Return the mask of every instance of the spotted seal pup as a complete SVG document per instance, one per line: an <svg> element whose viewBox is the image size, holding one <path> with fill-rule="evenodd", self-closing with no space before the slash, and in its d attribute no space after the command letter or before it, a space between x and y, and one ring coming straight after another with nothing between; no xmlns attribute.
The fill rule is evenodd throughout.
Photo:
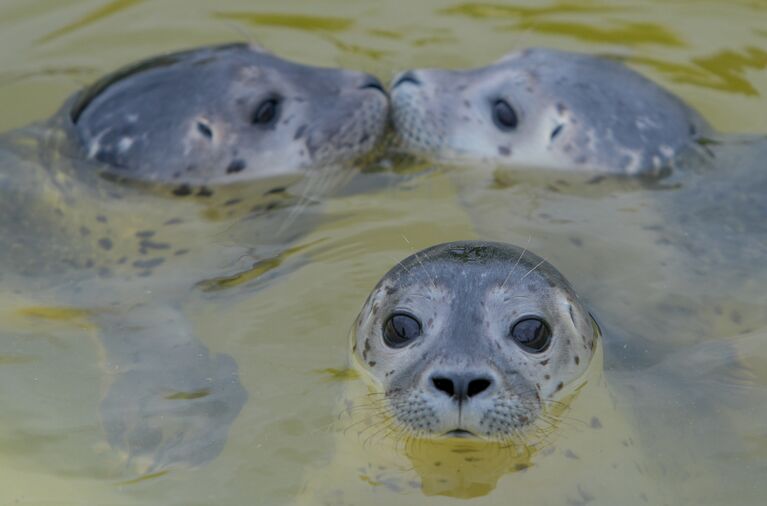
<svg viewBox="0 0 767 506"><path fill-rule="evenodd" d="M102 79L67 102L62 113L70 130L89 158L104 163L107 170L141 180L193 183L224 183L317 168L351 161L370 152L382 135L382 118L386 113L386 98L379 80L370 75L353 71L305 66L282 59L253 46L235 44L160 56L120 70Z"/></svg>
<svg viewBox="0 0 767 506"><path fill-rule="evenodd" d="M15 293L22 311L38 318L78 315L97 326L111 383L102 404L102 417L109 442L142 471L157 471L176 465L199 465L216 456L223 448L228 428L247 398L231 356L210 354L179 309L196 286L208 294L227 286L235 286L285 259L281 254L297 232L294 203L320 196L340 174L348 172L377 146L387 123L388 99L377 79L368 74L340 69L313 67L290 62L249 44L231 44L161 55L118 70L73 96L51 120L5 134L0 142L0 230L5 242L0 254L4 290Z"/></svg>
<svg viewBox="0 0 767 506"><path fill-rule="evenodd" d="M402 73L392 84L393 121L404 149L410 152L452 162L486 162L494 165L563 170L581 170L632 175L659 172L711 131L705 120L680 99L620 63L588 55L555 50L535 48L513 53L489 66L465 70L419 69Z"/></svg>
<svg viewBox="0 0 767 506"><path fill-rule="evenodd" d="M503 442L524 431L538 420L545 405L562 394L577 387L594 354L598 338L597 326L563 276L537 255L509 245L466 242L435 246L405 260L392 269L375 288L360 313L355 327L352 348L356 363L379 383L396 421L407 432L418 437L471 437Z"/></svg>

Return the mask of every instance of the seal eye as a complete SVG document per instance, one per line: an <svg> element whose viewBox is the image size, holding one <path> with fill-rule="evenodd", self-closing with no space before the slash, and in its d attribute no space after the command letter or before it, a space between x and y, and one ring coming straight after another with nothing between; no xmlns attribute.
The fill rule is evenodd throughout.
<svg viewBox="0 0 767 506"><path fill-rule="evenodd" d="M539 353L545 350L551 342L551 330L546 322L536 317L526 317L513 324L510 330L511 337L526 351L533 353Z"/></svg>
<svg viewBox="0 0 767 506"><path fill-rule="evenodd" d="M406 313L395 313L388 318L384 325L383 330L383 338L386 345L391 348L402 348L421 335L421 324L416 318Z"/></svg>
<svg viewBox="0 0 767 506"><path fill-rule="evenodd" d="M267 125L274 121L277 116L279 107L279 100L276 98L269 98L259 104L252 116L251 121L253 125Z"/></svg>
<svg viewBox="0 0 767 506"><path fill-rule="evenodd" d="M493 119L497 126L502 130L515 130L518 124L518 117L514 109L503 99L497 99L492 106Z"/></svg>

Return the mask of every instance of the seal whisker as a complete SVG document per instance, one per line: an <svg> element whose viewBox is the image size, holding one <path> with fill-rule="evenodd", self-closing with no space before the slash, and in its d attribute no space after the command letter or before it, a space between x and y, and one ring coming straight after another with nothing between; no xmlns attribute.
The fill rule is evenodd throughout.
<svg viewBox="0 0 767 506"><path fill-rule="evenodd" d="M357 437L365 437L364 442L369 438L369 434L373 434L382 427L389 423L384 419L379 419L381 420L374 421L364 428L356 432ZM369 433L367 436L364 434ZM367 422L370 420L364 420Z"/></svg>
<svg viewBox="0 0 767 506"><path fill-rule="evenodd" d="M419 256L417 252L414 255L417 262L419 263L429 279L435 291L436 290L438 289L434 277L432 277L432 273L427 270L424 265Z"/></svg>
<svg viewBox="0 0 767 506"><path fill-rule="evenodd" d="M385 412L386 407L382 406L361 406L358 408L352 408L341 412L338 417L339 421L346 417L350 418L353 420L360 416L366 415L371 416L375 416ZM351 425L353 425L362 422L358 420Z"/></svg>
<svg viewBox="0 0 767 506"><path fill-rule="evenodd" d="M580 431L588 427L588 423L584 420L573 417L566 416L562 415L552 416L554 415L545 415L541 418L554 425L563 426L576 430Z"/></svg>
<svg viewBox="0 0 767 506"><path fill-rule="evenodd" d="M376 424L380 420L390 418L391 414L388 406L384 405L379 406L373 406L358 410L345 410L341 413L340 417L346 416L351 418L351 422L346 428L347 430L362 424Z"/></svg>
<svg viewBox="0 0 767 506"><path fill-rule="evenodd" d="M528 239L526 245L521 251L517 259L513 265L509 270L508 273L500 287L501 290L505 289L506 284L509 279L511 275L516 269L525 254L533 236L528 235Z"/></svg>
<svg viewBox="0 0 767 506"><path fill-rule="evenodd" d="M303 189L298 201L291 209L278 230L278 236L287 230L293 224L295 220L308 206L310 201L309 194L312 188L316 185L315 178L310 177Z"/></svg>
<svg viewBox="0 0 767 506"><path fill-rule="evenodd" d="M376 401L377 402L363 403L359 403L345 409L339 413L339 418L348 417L353 418L359 414L370 413L376 414L383 410L388 409L388 405L384 402Z"/></svg>
<svg viewBox="0 0 767 506"><path fill-rule="evenodd" d="M389 395L387 392L382 392L369 392L365 394L365 397L381 397Z"/></svg>
<svg viewBox="0 0 767 506"><path fill-rule="evenodd" d="M545 259L541 259L538 263L522 276L517 282L521 282L523 280L529 275L539 268L540 266L546 262L546 260Z"/></svg>
<svg viewBox="0 0 767 506"><path fill-rule="evenodd" d="M373 433L369 436L367 438L363 444L363 446L367 446L373 439L377 437L386 431L392 429L392 425L391 418L384 423Z"/></svg>
<svg viewBox="0 0 767 506"><path fill-rule="evenodd" d="M386 405L386 399L382 398L371 398L364 401L356 402L353 406L343 412L353 412L360 409L367 409Z"/></svg>
<svg viewBox="0 0 767 506"><path fill-rule="evenodd" d="M398 260L393 257L391 257L394 262L396 262L396 266L397 266L401 268L410 275L412 274L411 270L410 269L407 265L403 263L403 260Z"/></svg>

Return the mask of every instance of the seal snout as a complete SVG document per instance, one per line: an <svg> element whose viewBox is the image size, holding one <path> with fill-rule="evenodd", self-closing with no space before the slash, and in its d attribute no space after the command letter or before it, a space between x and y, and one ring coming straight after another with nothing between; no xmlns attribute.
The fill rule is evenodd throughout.
<svg viewBox="0 0 767 506"><path fill-rule="evenodd" d="M481 395L491 393L494 389L495 382L493 378L487 374L464 371L438 371L430 374L430 383L436 393L444 395L458 402L464 402Z"/></svg>

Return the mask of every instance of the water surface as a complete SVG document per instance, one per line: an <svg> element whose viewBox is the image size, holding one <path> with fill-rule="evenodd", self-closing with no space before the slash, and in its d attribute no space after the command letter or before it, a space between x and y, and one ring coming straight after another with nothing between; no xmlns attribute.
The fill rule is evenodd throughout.
<svg viewBox="0 0 767 506"><path fill-rule="evenodd" d="M319 467L331 468L338 459L359 457L338 455L340 400L347 386L326 371L347 366L347 332L370 289L390 266L406 255L437 242L482 237L524 244L554 263L605 316L629 319L634 301L657 302L665 294L687 307L699 308L707 295L652 269L665 253L642 226L659 219L650 189L623 186L553 191L521 176L502 188L488 175L452 169L410 175L371 194L337 196L327 203L322 224L296 241L308 261L271 280L257 279L212 292L192 288L183 301L185 313L210 350L235 356L249 400L232 429L225 451L208 466L140 479L106 445L97 414L104 381L94 330L80 314L48 310L48 293L19 293L0 285L2 308L0 359L0 503L40 505L112 504L117 505L292 504ZM486 64L514 48L536 45L622 56L635 68L679 94L723 132L767 133L767 50L767 7L751 1L625 1L572 3L419 1L410 3L348 0L310 1L102 1L6 0L0 8L0 132L52 115L70 93L115 67L159 52L238 39L253 40L286 57L313 64L338 65L369 71L387 80L398 71L413 66L459 67ZM757 319L765 299L743 300L736 285L722 291L723 316L677 318L668 339L684 352L702 341L739 339L751 369L745 381L739 371L701 370L718 395L732 382L743 397L717 407L725 422L705 411L681 411L673 421L700 436L672 442L657 427L653 444L636 444L649 456L683 452L684 444L735 440L743 444L699 449L717 465L680 458L685 473L657 484L671 493L672 504L762 504L767 488L760 478L767 470L767 434L757 421L767 389L766 326L746 327ZM475 492L424 487L413 472L395 472L395 481L416 484L395 490L373 485L365 472L336 476L327 488L355 490L360 503L446 504L471 495L482 504L508 504L510 495L535 504L536 490L557 489L557 483L531 478L539 461L533 456L528 476L516 471L500 477L496 487ZM558 450L564 453L570 436L583 463L578 476L598 480L582 470L599 460L600 438L585 438L599 402L586 395L571 415L576 429L563 428ZM642 420L643 403L663 402L664 383L649 386L605 420L627 431ZM250 223L209 237L211 215L197 214L201 238L232 252L256 235ZM238 268L235 254L214 272L183 270L174 275L194 283ZM618 405L636 376L618 369L611 379ZM588 481L580 496L563 487L558 503L589 503ZM56 286L59 307L78 299L66 286ZM552 465L550 474L569 473L565 456ZM641 479L628 470L613 491ZM645 329L656 339L664 327L654 320ZM717 466L728 467L729 474L712 479Z"/></svg>

